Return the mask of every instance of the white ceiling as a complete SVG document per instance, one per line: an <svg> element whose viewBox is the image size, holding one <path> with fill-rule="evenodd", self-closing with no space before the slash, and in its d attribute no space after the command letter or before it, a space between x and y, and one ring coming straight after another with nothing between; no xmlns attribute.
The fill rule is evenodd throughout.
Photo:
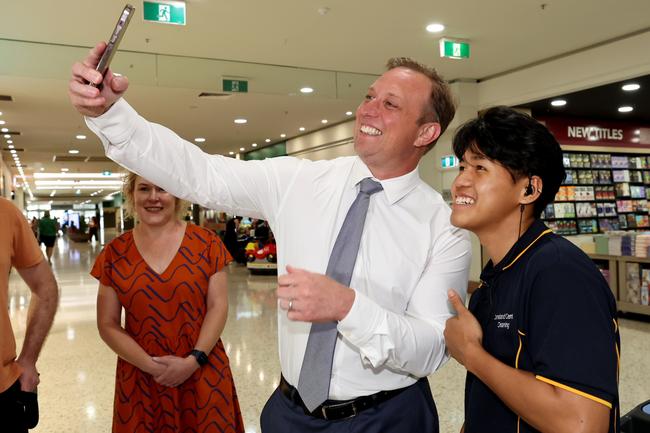
<svg viewBox="0 0 650 433"><path fill-rule="evenodd" d="M137 10L114 61L115 69L133 80L126 99L148 118L171 127L185 138L206 137L205 150L215 153L227 153L269 138L279 142L281 133L296 137L300 125L312 130L322 127L321 118L333 123L346 120L345 111L354 109L374 76L382 72L385 61L392 56L409 56L435 67L448 79L481 79L650 28L650 0L439 0L399 2L382 0L294 0L221 2L213 0L188 0L186 27L148 23L142 21L142 2L132 2ZM99 157L103 154L97 139L88 132L80 116L69 106L66 90L71 62L82 57L91 45L108 37L124 4L123 0L93 0L77 1L25 0L2 2L0 33L0 95L12 95L14 102L0 102L1 120L21 135L13 138L28 175L43 168L48 172L58 172L64 166L72 172L117 170L112 162L61 163L52 161L54 155L66 155L70 148L80 149L80 155ZM437 40L442 36L470 39L472 52L470 60L458 61L438 58ZM246 76L250 81L249 93L216 100L197 98L201 91L220 92L221 77L229 75ZM425 25L439 21L448 27L441 35L426 33ZM310 96L300 95L297 89L307 83L317 90ZM235 117L246 117L250 123L239 127L232 122ZM80 142L73 137L84 132L89 138ZM7 151L2 158L12 163Z"/></svg>

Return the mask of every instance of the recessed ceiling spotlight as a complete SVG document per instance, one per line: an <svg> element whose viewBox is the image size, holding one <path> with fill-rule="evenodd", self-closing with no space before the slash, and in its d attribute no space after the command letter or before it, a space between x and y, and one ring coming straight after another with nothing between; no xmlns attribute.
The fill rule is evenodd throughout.
<svg viewBox="0 0 650 433"><path fill-rule="evenodd" d="M283 133L281 134L280 135L281 138L285 138L286 136L287 135Z"/></svg>
<svg viewBox="0 0 650 433"><path fill-rule="evenodd" d="M230 150L229 155L234 155L235 154L232 150L231 152Z"/></svg>
<svg viewBox="0 0 650 433"><path fill-rule="evenodd" d="M244 150L245 152L245 148L243 147L242 146L239 150L243 152Z"/></svg>
<svg viewBox="0 0 650 433"><path fill-rule="evenodd" d="M11 154L16 154L16 150L12 149L10 151Z"/></svg>
<svg viewBox="0 0 650 433"><path fill-rule="evenodd" d="M0 112L0 116L4 113Z"/></svg>
<svg viewBox="0 0 650 433"><path fill-rule="evenodd" d="M1 132L5 133L9 132L9 129L7 128L3 128L1 129L0 130ZM9 138L7 137L8 135L8 133L5 137L5 138Z"/></svg>
<svg viewBox="0 0 650 433"><path fill-rule="evenodd" d="M9 150L10 149L14 149L14 145L13 144L9 144L11 145L8 145Z"/></svg>
<svg viewBox="0 0 650 433"><path fill-rule="evenodd" d="M78 154L79 152L79 150L75 149L70 149L68 152L71 154Z"/></svg>
<svg viewBox="0 0 650 433"><path fill-rule="evenodd" d="M551 105L555 107L559 107L564 106L567 104L567 101L562 99L551 100Z"/></svg>
<svg viewBox="0 0 650 433"><path fill-rule="evenodd" d="M351 116L353 113L352 111L348 111L345 113L347 116Z"/></svg>
<svg viewBox="0 0 650 433"><path fill-rule="evenodd" d="M322 119L321 122L323 124L327 124L328 122L328 120L326 119Z"/></svg>
<svg viewBox="0 0 650 433"><path fill-rule="evenodd" d="M302 87L300 90L301 93L308 94L313 93L314 89L310 87Z"/></svg>
<svg viewBox="0 0 650 433"><path fill-rule="evenodd" d="M198 143L202 143L206 141L206 139L202 137L198 137L193 140Z"/></svg>
<svg viewBox="0 0 650 433"><path fill-rule="evenodd" d="M446 27L442 24L438 23L433 23L426 26L426 30L431 33L437 33L442 32L445 28Z"/></svg>
<svg viewBox="0 0 650 433"><path fill-rule="evenodd" d="M7 134L6 135L5 133L4 138L11 138L11 135ZM7 131L3 130L7 128L3 128L2 132L8 132L8 129Z"/></svg>
<svg viewBox="0 0 650 433"><path fill-rule="evenodd" d="M635 136L636 135L640 135L640 130L638 129L634 131Z"/></svg>
<svg viewBox="0 0 650 433"><path fill-rule="evenodd" d="M622 86L622 90L625 91L629 92L638 90L639 88L640 90L640 85L636 83L630 83Z"/></svg>
<svg viewBox="0 0 650 433"><path fill-rule="evenodd" d="M234 123L237 124L245 124L247 123L247 119L243 118L236 118L235 120L234 118Z"/></svg>
<svg viewBox="0 0 650 433"><path fill-rule="evenodd" d="M42 167L41 166L40 171L44 171L45 169L46 168Z"/></svg>
<svg viewBox="0 0 650 433"><path fill-rule="evenodd" d="M256 143L252 143L252 145L251 146L255 148L256 147L259 145Z"/></svg>
<svg viewBox="0 0 650 433"><path fill-rule="evenodd" d="M631 106L622 106L618 108L618 111L622 113L627 113L633 111L634 108Z"/></svg>
<svg viewBox="0 0 650 433"><path fill-rule="evenodd" d="M300 127L299 130L299 131L303 132L301 131L305 131L305 128L304 127Z"/></svg>
<svg viewBox="0 0 650 433"><path fill-rule="evenodd" d="M270 143L272 141L268 138L266 139L265 140L266 143Z"/></svg>
<svg viewBox="0 0 650 433"><path fill-rule="evenodd" d="M83 135L79 134L81 135L76 135L76 139L81 140L85 140L87 137L84 135Z"/></svg>
<svg viewBox="0 0 650 433"><path fill-rule="evenodd" d="M0 125L3 125L7 123L3 120L0 120Z"/></svg>
<svg viewBox="0 0 650 433"><path fill-rule="evenodd" d="M67 168L61 168L61 171L63 172L67 172L70 170Z"/></svg>
<svg viewBox="0 0 650 433"><path fill-rule="evenodd" d="M13 144L13 141L11 140L7 140L7 144Z"/></svg>

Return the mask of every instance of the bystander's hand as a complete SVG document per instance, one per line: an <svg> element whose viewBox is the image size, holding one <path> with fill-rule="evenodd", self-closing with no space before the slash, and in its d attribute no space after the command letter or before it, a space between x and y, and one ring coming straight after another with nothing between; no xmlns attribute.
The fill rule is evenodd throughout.
<svg viewBox="0 0 650 433"><path fill-rule="evenodd" d="M196 360L193 356L184 357L179 357L171 355L151 358L156 362L164 366L165 368L162 373L156 376L154 374L154 380L162 385L170 387L175 387L180 385L186 381L199 367L199 366Z"/></svg>
<svg viewBox="0 0 650 433"><path fill-rule="evenodd" d="M351 288L347 287L324 275L288 266L286 267L288 273L279 277L277 294L279 301L280 308L287 310L288 319L297 321L316 322L340 321L348 314L354 302L355 292Z"/></svg>
<svg viewBox="0 0 650 433"><path fill-rule="evenodd" d="M34 363L23 360L19 358L16 362L22 368L22 372L19 378L20 383L22 391L30 392L34 392L40 382L39 374Z"/></svg>

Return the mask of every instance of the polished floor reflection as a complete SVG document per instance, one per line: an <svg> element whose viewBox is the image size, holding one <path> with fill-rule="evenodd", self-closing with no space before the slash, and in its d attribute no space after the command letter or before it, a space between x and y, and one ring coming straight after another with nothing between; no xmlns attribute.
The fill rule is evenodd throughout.
<svg viewBox="0 0 650 433"><path fill-rule="evenodd" d="M95 323L95 303L97 283L88 272L101 248L100 244L72 243L61 237L56 246L52 266L60 286L61 300L55 323L38 363L42 381L39 390L41 422L34 432L81 433L110 432L116 357L99 337ZM259 432L259 415L265 401L278 383L280 373L277 353L275 276L251 276L244 266L231 264L229 268L229 318L222 338L230 358L247 432L254 433ZM625 413L642 401L650 398L650 359L647 349L650 338L650 323L621 319L622 343L621 374L621 412ZM459 431L462 420L464 372L453 360L429 378L440 416L442 433ZM14 271L10 279L9 293L11 321L20 347L24 333L29 291Z"/></svg>

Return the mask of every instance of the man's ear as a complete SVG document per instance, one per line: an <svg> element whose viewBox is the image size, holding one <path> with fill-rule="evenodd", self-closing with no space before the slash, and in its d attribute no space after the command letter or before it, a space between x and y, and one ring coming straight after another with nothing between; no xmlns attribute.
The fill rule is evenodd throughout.
<svg viewBox="0 0 650 433"><path fill-rule="evenodd" d="M530 178L526 178L523 186L520 198L520 204L530 204L534 202L538 199L542 192L543 188L543 183L542 179L538 176L531 176ZM530 184L530 189L528 188Z"/></svg>
<svg viewBox="0 0 650 433"><path fill-rule="evenodd" d="M415 147L427 147L440 136L441 132L441 127L439 123L435 122L428 122L421 125L418 130L418 135L414 144Z"/></svg>

